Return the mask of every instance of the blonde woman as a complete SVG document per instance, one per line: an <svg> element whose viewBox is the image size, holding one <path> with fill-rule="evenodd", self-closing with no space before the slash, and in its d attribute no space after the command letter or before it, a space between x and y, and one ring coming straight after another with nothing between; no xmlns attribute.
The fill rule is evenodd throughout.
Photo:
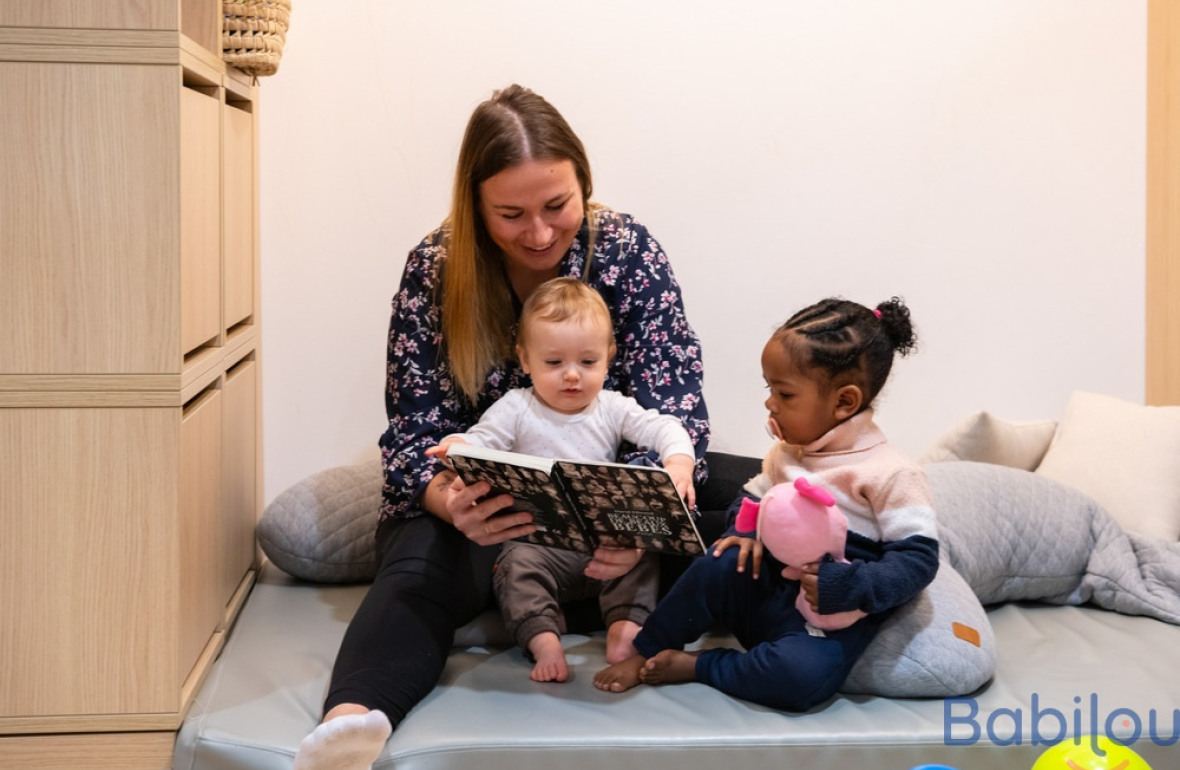
<svg viewBox="0 0 1180 770"><path fill-rule="evenodd" d="M600 293L611 313L616 350L604 386L679 419L691 438L697 459L696 482L702 482L709 427L703 392L700 341L686 319L678 285L660 245L634 218L591 203L591 173L583 145L557 110L534 92L515 84L497 92L473 111L462 140L449 219L410 252L393 306L388 342L386 405L389 424L380 441L385 468L385 488L376 541L382 561L373 584L349 626L337 658L321 724L300 744L295 770L371 767L394 726L437 684L456 630L489 605L493 565L502 543L532 531L531 515L514 510L510 496L487 497L488 485L466 486L425 451L447 435L467 431L490 405L512 389L529 386L529 379L512 353L521 304L545 281L562 275L581 279ZM598 549L584 575L605 581L625 574L640 561L638 551ZM659 459L623 448L619 461L649 463Z"/></svg>

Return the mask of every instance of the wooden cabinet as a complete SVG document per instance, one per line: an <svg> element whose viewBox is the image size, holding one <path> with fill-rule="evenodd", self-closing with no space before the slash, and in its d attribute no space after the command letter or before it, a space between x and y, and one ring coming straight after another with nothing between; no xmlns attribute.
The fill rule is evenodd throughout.
<svg viewBox="0 0 1180 770"><path fill-rule="evenodd" d="M220 3L212 0L7 0L0 3L0 304L0 605L0 767L168 768L173 737L251 586L255 567L254 524L260 507L259 350L256 139L257 87L243 74L226 68L216 52L220 36Z"/></svg>

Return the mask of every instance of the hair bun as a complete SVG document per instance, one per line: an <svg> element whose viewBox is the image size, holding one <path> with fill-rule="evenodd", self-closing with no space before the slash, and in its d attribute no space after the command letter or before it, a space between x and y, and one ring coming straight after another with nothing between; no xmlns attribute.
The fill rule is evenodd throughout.
<svg viewBox="0 0 1180 770"><path fill-rule="evenodd" d="M894 295L888 300L877 305L875 313L879 318L886 333L893 345L894 350L903 357L914 351L917 345L916 333L911 321L910 312L903 299Z"/></svg>

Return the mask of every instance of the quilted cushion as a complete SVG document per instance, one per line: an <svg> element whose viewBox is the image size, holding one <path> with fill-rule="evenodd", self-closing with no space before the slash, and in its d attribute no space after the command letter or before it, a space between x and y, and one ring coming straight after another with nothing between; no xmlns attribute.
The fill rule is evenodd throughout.
<svg viewBox="0 0 1180 770"><path fill-rule="evenodd" d="M965 695L975 691L992 678L996 665L995 637L984 608L964 580L952 566L943 561L933 582L914 600L900 608L890 617L856 664L840 690L846 693L862 693L898 697L945 697Z"/></svg>
<svg viewBox="0 0 1180 770"><path fill-rule="evenodd" d="M257 535L261 548L274 564L290 575L314 582L345 583L371 580L376 570L374 535L383 481L380 460L368 463L330 468L312 475L285 490L267 506L258 524Z"/></svg>
<svg viewBox="0 0 1180 770"><path fill-rule="evenodd" d="M1079 584L1086 571L1094 541L1091 525L1099 505L1081 493L1038 474L996 465L962 462L929 465L926 469L935 498L943 555L959 572L984 604L1015 600L1040 600L1052 603L1064 603Z"/></svg>

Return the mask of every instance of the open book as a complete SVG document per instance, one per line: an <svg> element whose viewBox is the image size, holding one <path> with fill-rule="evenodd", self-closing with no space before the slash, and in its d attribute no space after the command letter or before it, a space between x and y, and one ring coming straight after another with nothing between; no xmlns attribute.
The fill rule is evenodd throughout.
<svg viewBox="0 0 1180 770"><path fill-rule="evenodd" d="M591 461L555 460L524 454L488 449L468 444L452 444L448 451L448 459L465 484L488 481L494 494L508 493L514 497L517 510L532 512L538 530L520 540L563 549L591 553L598 545L691 555L703 554L705 548L694 522L666 469Z"/></svg>

